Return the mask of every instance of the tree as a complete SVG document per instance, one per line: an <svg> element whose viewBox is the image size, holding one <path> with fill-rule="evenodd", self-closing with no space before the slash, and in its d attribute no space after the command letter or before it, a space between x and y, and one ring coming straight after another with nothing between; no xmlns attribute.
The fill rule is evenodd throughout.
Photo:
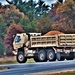
<svg viewBox="0 0 75 75"><path fill-rule="evenodd" d="M1 37L3 41L4 39L4 38L6 31L7 28L5 22L4 24L4 20L2 16L0 16L0 39Z"/></svg>
<svg viewBox="0 0 75 75"><path fill-rule="evenodd" d="M74 11L75 13L75 2L72 0L67 0L63 5L59 6L56 10L55 20L53 25L52 25L54 29L62 31L66 33L74 33L75 31L75 26L74 21L75 23L75 16L74 18L75 14Z"/></svg>
<svg viewBox="0 0 75 75"><path fill-rule="evenodd" d="M21 3L20 0L16 0L17 1L16 4L13 3L15 3L15 0L9 1L9 0L6 1L10 4L12 4L9 2L12 2L13 5L16 5L16 6L21 12L25 12L23 13L28 16L28 17L32 15L34 16L33 17L37 18L42 16L40 15L42 15L47 12L49 11L49 5L46 5L44 1L40 0L36 3L34 0L29 0L26 2L25 0L24 2L21 0ZM30 13L31 15L29 15ZM32 17L32 19L33 19L33 18Z"/></svg>
<svg viewBox="0 0 75 75"><path fill-rule="evenodd" d="M4 53L5 47L4 49L4 44L1 40L0 42L0 57L4 55Z"/></svg>
<svg viewBox="0 0 75 75"><path fill-rule="evenodd" d="M26 33L35 32L36 32L36 21L34 20L32 21L31 22L29 18L22 18L20 22L19 23L20 26L24 29Z"/></svg>
<svg viewBox="0 0 75 75"><path fill-rule="evenodd" d="M57 10L62 4L60 2L56 2L58 3L55 3L53 8L51 10L49 14L50 14L50 18L54 21L55 21L55 17L57 12Z"/></svg>
<svg viewBox="0 0 75 75"><path fill-rule="evenodd" d="M45 4L45 1L39 0L40 1L36 4L39 6L36 7L35 5L35 11L36 15L35 13L36 18L43 16L44 14L49 12L50 11L49 7L51 7L49 5Z"/></svg>
<svg viewBox="0 0 75 75"><path fill-rule="evenodd" d="M13 0L9 1L11 0L5 0L10 4L18 5L16 4L21 3L22 3L22 0Z"/></svg>
<svg viewBox="0 0 75 75"><path fill-rule="evenodd" d="M11 6L7 7L6 5L6 11L5 11L2 13L0 14L3 16L4 22L8 25L6 26L10 26L10 24L14 23L18 24L23 16L25 19L26 16L22 14L24 13L21 13L18 9L17 10L15 6Z"/></svg>
<svg viewBox="0 0 75 75"><path fill-rule="evenodd" d="M15 23L18 24L20 22L21 18L26 18L26 17L23 12L22 14L18 9L17 10L15 6L12 6L7 5L3 6L0 6L0 37L3 41L5 36L5 35L9 26L11 26L9 25Z"/></svg>
<svg viewBox="0 0 75 75"><path fill-rule="evenodd" d="M53 29L52 28L53 21L50 19L49 14L45 14L44 16L37 20L37 25L36 23L37 26L36 31L44 34Z"/></svg>
<svg viewBox="0 0 75 75"><path fill-rule="evenodd" d="M4 38L5 47L10 49L10 52L11 54L13 49L14 51L13 46L13 41L14 37L12 36L14 36L18 33L23 33L24 31L19 25L13 24L14 25L10 25L7 32L5 39Z"/></svg>

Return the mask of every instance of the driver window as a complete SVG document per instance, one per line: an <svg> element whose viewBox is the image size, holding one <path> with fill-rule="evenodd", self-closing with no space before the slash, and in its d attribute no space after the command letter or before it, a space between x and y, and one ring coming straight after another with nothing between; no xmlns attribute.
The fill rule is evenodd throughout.
<svg viewBox="0 0 75 75"><path fill-rule="evenodd" d="M15 41L16 42L20 42L20 36L16 36Z"/></svg>

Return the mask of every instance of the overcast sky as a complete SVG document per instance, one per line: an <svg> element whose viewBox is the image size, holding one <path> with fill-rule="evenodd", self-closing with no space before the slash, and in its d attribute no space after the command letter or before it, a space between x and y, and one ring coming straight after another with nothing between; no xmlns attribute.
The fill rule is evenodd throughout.
<svg viewBox="0 0 75 75"><path fill-rule="evenodd" d="M42 0L45 1L45 3L51 5L53 3L57 2L58 0ZM2 3L2 5L9 4L6 2L6 0L0 0L1 3ZM36 1L38 1L36 0ZM34 0L35 1L35 0Z"/></svg>

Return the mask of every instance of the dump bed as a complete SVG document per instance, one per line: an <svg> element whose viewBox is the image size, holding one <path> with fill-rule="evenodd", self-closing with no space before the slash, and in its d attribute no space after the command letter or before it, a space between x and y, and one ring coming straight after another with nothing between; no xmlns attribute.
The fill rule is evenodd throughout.
<svg viewBox="0 0 75 75"><path fill-rule="evenodd" d="M57 34L59 41L58 42L58 46L63 47L75 47L75 34L59 34L58 36Z"/></svg>
<svg viewBox="0 0 75 75"><path fill-rule="evenodd" d="M56 45L57 41L57 37L56 39L57 36L55 35L53 36L41 36L31 37L30 41L31 43L31 47L45 47L56 46L57 44Z"/></svg>
<svg viewBox="0 0 75 75"><path fill-rule="evenodd" d="M75 47L75 34L58 34L58 35L44 36L35 36L30 38L30 47Z"/></svg>

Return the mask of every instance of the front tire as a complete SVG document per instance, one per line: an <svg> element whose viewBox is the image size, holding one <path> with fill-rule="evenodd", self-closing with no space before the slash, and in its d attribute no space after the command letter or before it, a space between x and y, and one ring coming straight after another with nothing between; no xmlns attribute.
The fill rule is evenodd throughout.
<svg viewBox="0 0 75 75"><path fill-rule="evenodd" d="M20 63L25 63L27 60L27 58L25 57L23 52L18 52L17 56L16 57L17 61Z"/></svg>

